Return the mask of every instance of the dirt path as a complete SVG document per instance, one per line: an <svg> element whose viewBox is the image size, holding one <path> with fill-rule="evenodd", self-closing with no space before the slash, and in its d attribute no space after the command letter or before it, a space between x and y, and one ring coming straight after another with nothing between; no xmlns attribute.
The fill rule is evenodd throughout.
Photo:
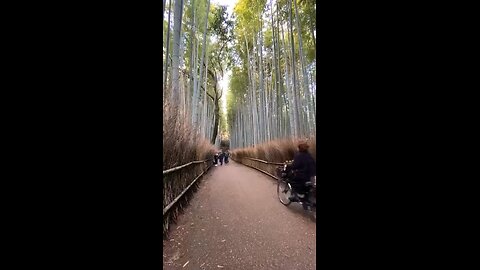
<svg viewBox="0 0 480 270"><path fill-rule="evenodd" d="M183 215L179 217L177 225L173 225L170 231L169 239L163 240L163 269L287 269L292 270L315 269L316 253L316 224L300 205L293 203L287 208L278 201L276 193L276 182L271 178L253 169L231 161L228 165L213 167L202 180L200 187Z"/></svg>

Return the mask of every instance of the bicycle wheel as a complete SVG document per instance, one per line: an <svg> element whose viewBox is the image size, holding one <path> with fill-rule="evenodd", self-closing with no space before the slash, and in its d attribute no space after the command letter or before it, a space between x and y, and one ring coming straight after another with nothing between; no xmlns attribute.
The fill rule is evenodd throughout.
<svg viewBox="0 0 480 270"><path fill-rule="evenodd" d="M287 206L292 202L289 199L289 198L291 194L291 189L289 185L284 181L283 180L279 180L277 186L277 194L279 199L281 203Z"/></svg>

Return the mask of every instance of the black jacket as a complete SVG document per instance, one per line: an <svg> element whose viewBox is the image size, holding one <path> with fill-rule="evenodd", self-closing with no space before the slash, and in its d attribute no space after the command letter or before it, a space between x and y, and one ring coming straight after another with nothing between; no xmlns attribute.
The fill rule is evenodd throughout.
<svg viewBox="0 0 480 270"><path fill-rule="evenodd" d="M316 171L315 162L312 156L307 152L298 152L294 157L293 164L292 162L291 169L293 170L295 178L298 180L303 181L309 181L310 177L316 175Z"/></svg>

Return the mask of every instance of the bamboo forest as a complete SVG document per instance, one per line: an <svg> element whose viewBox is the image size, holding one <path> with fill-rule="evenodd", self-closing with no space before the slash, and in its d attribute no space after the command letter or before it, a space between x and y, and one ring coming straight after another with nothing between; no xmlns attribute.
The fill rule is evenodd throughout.
<svg viewBox="0 0 480 270"><path fill-rule="evenodd" d="M316 81L315 0L293 0L267 1L239 0L233 8L232 14L228 14L226 6L213 3L209 0L164 0L163 92L164 104L177 104L179 117L197 130L198 136L208 139L212 144L219 145L222 139L230 139L230 148L247 147L282 138L311 136L315 134L316 126L315 89ZM230 77L228 85L219 84L228 76ZM227 106L222 108L224 98Z"/></svg>
<svg viewBox="0 0 480 270"><path fill-rule="evenodd" d="M263 200L264 194L277 194L277 187L273 190L262 190L261 185L274 179L278 165L293 158L302 143L307 144L308 152L316 161L316 56L316 2L312 0L163 0L163 90L163 198L164 238L170 233L173 240L164 241L164 269L194 268L215 269L224 267L221 262L201 262L186 260L182 262L174 255L178 247L173 244L184 237L174 235L187 230L177 228L186 228L179 217L185 215L184 220L189 220L186 209L194 206L193 215L209 217L227 222L230 214L219 216L214 199L222 195L201 189L204 183L231 195L223 198L241 209L253 209L243 215L260 218L264 216L253 207L244 207L247 202L241 199L235 204L235 196L250 196L251 200ZM279 213L285 211L277 199L263 202ZM252 260L250 267L248 260L230 269L252 269L259 261ZM305 231L315 234L315 223L304 223ZM238 189L248 193L242 195L237 191L227 192L234 185L247 185ZM205 224L204 228L224 228L227 224ZM283 263L291 269L305 269L289 261ZM313 240L305 238L304 244L309 245L310 251L315 248ZM203 222L191 220L188 230L196 230L195 224ZM188 256L197 256L198 249L188 249ZM205 234L200 231L198 242L205 243ZM291 215L291 223L299 222L299 217ZM308 269L315 263L310 260L303 265ZM236 217L231 216L231 223L241 227L241 223L235 223ZM212 233L210 237L223 237L221 233ZM284 226L278 222L270 226ZM218 161L219 152L224 161ZM228 243L227 237L219 242ZM250 170L261 174L254 176ZM227 185L225 179L233 182ZM223 213L233 213L230 209ZM279 231L289 231L278 227Z"/></svg>

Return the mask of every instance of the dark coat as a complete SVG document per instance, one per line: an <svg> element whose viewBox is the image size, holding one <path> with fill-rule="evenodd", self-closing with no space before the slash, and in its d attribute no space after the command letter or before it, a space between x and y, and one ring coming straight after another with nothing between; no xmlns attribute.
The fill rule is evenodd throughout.
<svg viewBox="0 0 480 270"><path fill-rule="evenodd" d="M312 156L307 152L298 152L294 157L293 164L292 162L291 169L293 170L295 178L297 181L301 181L305 182L310 180L310 177L316 175L316 171L315 162Z"/></svg>

